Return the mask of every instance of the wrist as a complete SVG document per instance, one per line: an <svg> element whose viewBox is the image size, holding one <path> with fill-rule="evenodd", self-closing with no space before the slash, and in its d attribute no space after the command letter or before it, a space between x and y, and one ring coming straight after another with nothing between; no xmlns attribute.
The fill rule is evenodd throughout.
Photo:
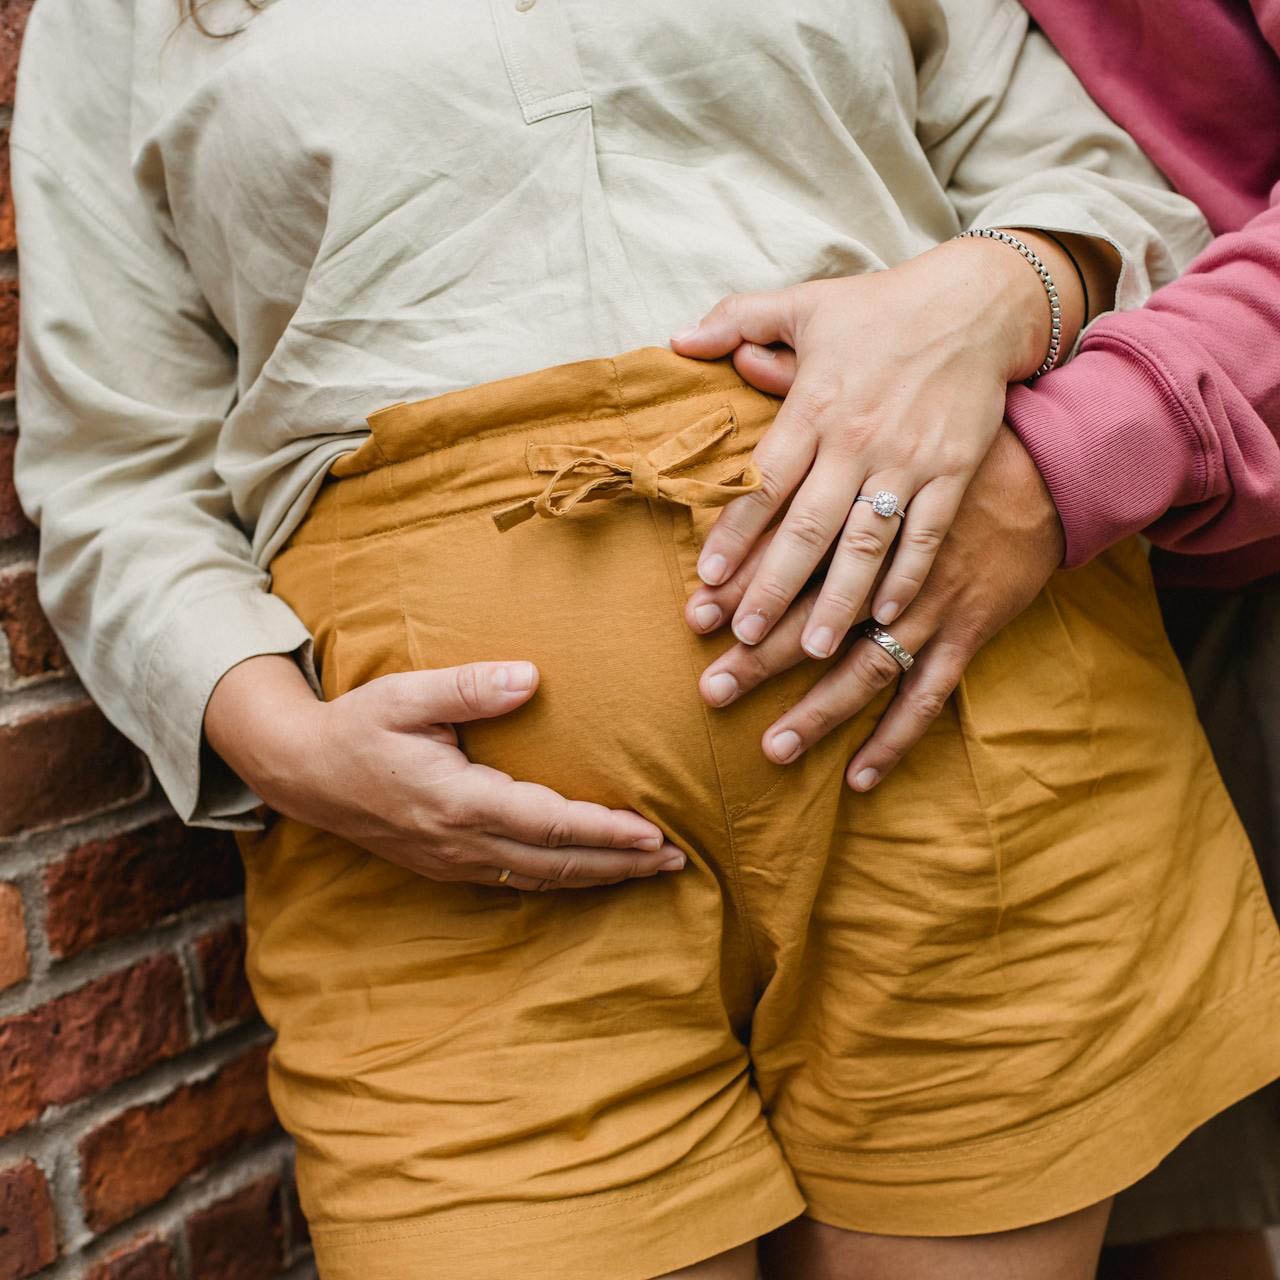
<svg viewBox="0 0 1280 1280"><path fill-rule="evenodd" d="M282 801L305 771L326 705L317 698L293 658L283 654L266 654L248 658L224 673L211 694L204 713L204 737L210 748L270 807L285 811Z"/></svg>
<svg viewBox="0 0 1280 1280"><path fill-rule="evenodd" d="M955 238L939 246L938 252L947 252L959 273L963 296L968 299L972 319L1006 383L1028 380L1047 358L1053 329L1051 312L1046 287L1035 267L1010 245L985 237ZM1039 255L1039 245L1028 245Z"/></svg>

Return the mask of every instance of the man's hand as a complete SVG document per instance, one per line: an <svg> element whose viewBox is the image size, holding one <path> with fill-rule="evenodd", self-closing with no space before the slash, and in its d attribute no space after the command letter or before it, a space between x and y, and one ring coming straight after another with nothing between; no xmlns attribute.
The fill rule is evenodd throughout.
<svg viewBox="0 0 1280 1280"><path fill-rule="evenodd" d="M1035 465L1013 432L1004 426L966 493L957 518L918 597L888 630L917 660L905 676L889 653L867 638L855 639L807 694L764 732L764 754L785 764L867 705L882 688L901 676L899 689L869 739L857 751L845 773L850 786L864 792L877 784L925 733L959 683L967 665L982 645L1032 602L1061 563L1065 547L1060 519ZM706 702L720 706L807 657L799 642L821 585L809 587L759 645L734 645L704 671L699 685ZM733 615L767 545L767 534L731 579L722 586L699 588L688 601L685 618L695 631L710 631Z"/></svg>

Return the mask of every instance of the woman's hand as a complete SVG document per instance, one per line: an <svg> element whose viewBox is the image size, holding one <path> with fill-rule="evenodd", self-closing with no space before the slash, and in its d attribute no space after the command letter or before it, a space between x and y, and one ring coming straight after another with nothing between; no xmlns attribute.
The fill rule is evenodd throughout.
<svg viewBox="0 0 1280 1280"><path fill-rule="evenodd" d="M906 675L883 648L865 638L854 641L795 706L768 728L762 741L766 756L785 764L865 707L880 690L901 676L898 690L868 740L859 747L845 771L849 785L864 792L877 784L924 734L957 686L970 660L983 644L1031 603L1060 564L1066 545L1057 512L1032 460L1013 432L1003 427L969 488L954 526L919 597L894 623L890 632L917 660ZM763 642L755 646L735 645L706 668L699 683L704 699L713 706L726 704L775 674L806 659L799 640L816 604L817 590L811 587ZM687 602L686 617L694 631L714 630L716 611L724 618L738 605L767 547L763 539L737 574L721 587L698 589Z"/></svg>
<svg viewBox="0 0 1280 1280"><path fill-rule="evenodd" d="M835 541L824 584L811 608L801 641L807 654L821 659L833 653L864 606L895 536L899 543L870 610L885 625L902 613L921 588L968 485L1001 425L1007 383L1033 374L1047 351L1051 316L1043 284L1033 269L1012 247L983 238L953 240L892 269L855 277L809 282L776 293L733 295L720 302L699 324L671 338L673 349L684 355L711 359L732 352L736 367L750 383L787 399L752 456L765 477L763 487L728 504L709 533L698 565L701 578L713 586L733 576L775 517L782 515L766 552L758 559L735 612L733 630L742 643L758 644L777 622ZM1046 261L1062 296L1063 348L1070 346L1082 320L1083 297L1072 261L1055 241L1020 229L1017 233ZM1106 298L1107 260L1082 237L1068 238L1100 298ZM906 519L878 514L857 496L891 491L906 509ZM766 347L780 342L795 352Z"/></svg>
<svg viewBox="0 0 1280 1280"><path fill-rule="evenodd" d="M328 702L318 702L293 660L268 654L237 664L218 682L205 713L206 741L269 806L284 814L334 834L430 879L494 885L504 868L512 872L504 884L516 889L581 888L682 868L686 858L654 824L634 813L567 799L541 785L516 781L502 772L469 762L459 747L452 724L509 713L533 695L539 674L531 662L487 662L383 676Z"/></svg>

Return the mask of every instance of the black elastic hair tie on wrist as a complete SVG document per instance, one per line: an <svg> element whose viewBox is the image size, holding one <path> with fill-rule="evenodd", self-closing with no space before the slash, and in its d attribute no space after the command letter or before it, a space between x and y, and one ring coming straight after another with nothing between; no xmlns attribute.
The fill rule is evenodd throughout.
<svg viewBox="0 0 1280 1280"><path fill-rule="evenodd" d="M1071 261L1081 285L1083 296L1084 307L1082 329L1089 323L1091 310L1090 298L1085 276L1077 259L1068 246L1056 235L1049 231L1041 229L1040 234L1044 235L1055 242Z"/></svg>

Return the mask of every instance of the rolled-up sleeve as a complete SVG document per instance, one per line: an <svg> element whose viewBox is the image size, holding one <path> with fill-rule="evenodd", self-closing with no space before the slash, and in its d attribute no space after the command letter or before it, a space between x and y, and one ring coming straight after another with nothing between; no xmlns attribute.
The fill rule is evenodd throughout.
<svg viewBox="0 0 1280 1280"><path fill-rule="evenodd" d="M1132 139L1095 104L1072 71L1014 0L956 0L943 6L947 14L946 39L924 47L916 130L963 226L1021 226L1096 237L1112 244L1123 261L1114 306L1123 310L1140 305L1155 287L1173 278L1210 239L1209 228L1196 206L1174 192Z"/></svg>
<svg viewBox="0 0 1280 1280"><path fill-rule="evenodd" d="M268 576L256 566L214 464L219 430L236 394L236 352L198 290L182 254L136 186L129 160L127 86L111 82L129 67L126 6L106 3L85 22L95 30L70 34L33 16L21 64L11 157L20 249L21 328L17 388L19 428L14 477L21 502L40 530L39 599L86 689L114 724L145 751L167 796L183 820L200 826L252 827L258 798L201 744L204 708L216 682L232 665L260 653L296 653L313 683L309 633L290 608L268 592ZM63 40L98 39L89 82L70 85L58 63Z"/></svg>

